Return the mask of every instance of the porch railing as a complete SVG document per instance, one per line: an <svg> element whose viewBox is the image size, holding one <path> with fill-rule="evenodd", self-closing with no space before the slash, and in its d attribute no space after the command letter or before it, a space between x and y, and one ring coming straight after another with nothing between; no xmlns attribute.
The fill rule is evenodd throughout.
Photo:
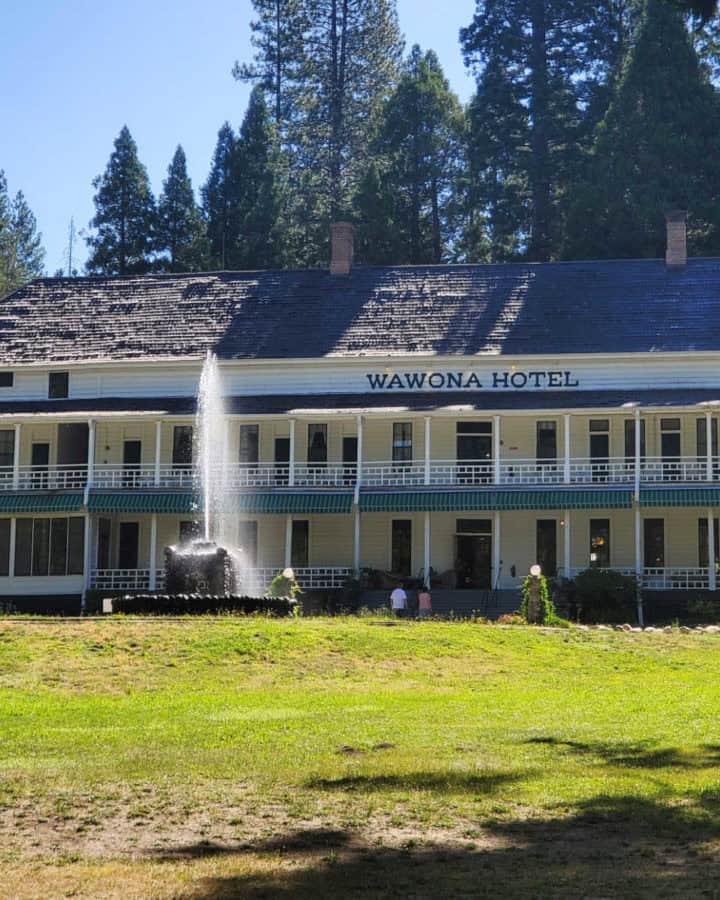
<svg viewBox="0 0 720 900"><path fill-rule="evenodd" d="M641 584L644 589L651 590L709 590L709 567L645 567L642 572ZM609 570L634 578L636 574L634 567L611 566ZM579 574L584 568L574 567L569 570L571 578ZM559 567L558 574L563 575L565 570Z"/></svg>
<svg viewBox="0 0 720 900"><path fill-rule="evenodd" d="M95 569L91 571L90 587L98 590L117 591L121 590L134 591L146 591L150 589L150 569ZM156 572L156 590L163 590L165 581L165 571L159 568Z"/></svg>
<svg viewBox="0 0 720 900"><path fill-rule="evenodd" d="M95 569L91 572L90 587L98 590L115 591L146 591L150 589L150 569ZM294 569L295 578L302 589L306 591L319 590L330 590L342 588L348 578L354 573L350 567L303 567ZM264 593L269 587L274 577L281 572L283 568L266 567L246 569L243 573L242 593ZM161 591L165 588L165 571L159 568L156 573L156 590Z"/></svg>

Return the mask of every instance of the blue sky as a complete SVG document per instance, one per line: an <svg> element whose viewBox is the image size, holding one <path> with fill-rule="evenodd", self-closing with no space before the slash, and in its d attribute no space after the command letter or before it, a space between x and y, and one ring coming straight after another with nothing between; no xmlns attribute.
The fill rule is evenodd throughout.
<svg viewBox="0 0 720 900"><path fill-rule="evenodd" d="M157 195L177 143L184 145L195 191L206 178L218 129L227 118L236 129L243 116L249 88L234 81L230 72L235 59L250 59L249 24L253 13L249 0L21 0L3 3L3 52L0 56L0 169L4 169L12 193L22 188L43 232L49 274L65 264L68 226L72 215L77 229L86 228L93 214L91 179L103 171L119 130L126 122L135 139ZM463 67L457 32L472 19L475 0L449 0L443 4L426 0L398 0L399 17L409 47L413 43L436 50L452 86L464 102L469 98L473 83ZM86 256L82 240L75 246L81 262Z"/></svg>

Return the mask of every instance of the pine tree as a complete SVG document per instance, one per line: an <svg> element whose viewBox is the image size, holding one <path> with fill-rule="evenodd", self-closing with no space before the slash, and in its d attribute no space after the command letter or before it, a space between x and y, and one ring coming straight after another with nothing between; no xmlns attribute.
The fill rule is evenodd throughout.
<svg viewBox="0 0 720 900"><path fill-rule="evenodd" d="M211 267L225 269L229 267L232 253L238 239L238 181L236 139L232 128L227 121L220 129L208 178L201 190L203 215L206 223Z"/></svg>
<svg viewBox="0 0 720 900"><path fill-rule="evenodd" d="M367 223L378 242L378 258L371 244L365 247L366 261L384 261L385 248L392 246L396 263L439 263L449 257L454 240L453 214L454 210L453 191L463 166L462 148L463 114L458 100L451 91L434 51L423 53L417 45L412 48L395 92L385 106L377 138L372 147L374 157L385 161L383 175L373 170L363 184L363 194L357 200L367 216L371 191L378 190L382 198L377 208L391 234L379 235L380 223ZM387 216L384 208L393 208L392 216Z"/></svg>
<svg viewBox="0 0 720 900"><path fill-rule="evenodd" d="M163 190L159 198L156 248L161 257L160 267L169 272L200 271L205 267L207 256L207 244L203 219L195 200L191 182L187 173L186 158L183 148L179 144L168 168L167 178L163 183Z"/></svg>
<svg viewBox="0 0 720 900"><path fill-rule="evenodd" d="M86 265L88 274L118 275L141 274L153 269L153 250L155 241L156 209L146 169L138 159L137 146L127 127L123 127L114 144L114 149L104 173L94 179L96 213L89 226L96 231L87 240L91 253Z"/></svg>
<svg viewBox="0 0 720 900"><path fill-rule="evenodd" d="M37 230L37 221L20 190L11 201L4 172L0 169L0 296L15 289L33 278L41 276L44 270L45 252L42 245L42 236Z"/></svg>
<svg viewBox="0 0 720 900"><path fill-rule="evenodd" d="M282 202L281 162L275 129L269 115L261 86L257 86L252 93L236 146L237 210L238 234L236 242L231 251L233 268L278 268L283 262L283 230L281 222Z"/></svg>
<svg viewBox="0 0 720 900"><path fill-rule="evenodd" d="M471 165L476 181L471 199L485 203L489 232L487 244L500 259L521 255L534 260L546 260L556 255L560 240L563 200L576 172L582 146L603 108L603 89L617 56L625 22L624 0L500 0L479 0L472 24L461 31L461 42L466 63L478 77L478 93L470 114Z"/></svg>
<svg viewBox="0 0 720 900"><path fill-rule="evenodd" d="M604 121L599 126L584 184L578 190L571 214L563 256L569 258L658 257L664 254L665 236L664 211L675 207L689 210L688 242L693 253L720 254L720 171L716 163L720 155L720 102L695 54L682 14L663 0L646 0L638 33Z"/></svg>

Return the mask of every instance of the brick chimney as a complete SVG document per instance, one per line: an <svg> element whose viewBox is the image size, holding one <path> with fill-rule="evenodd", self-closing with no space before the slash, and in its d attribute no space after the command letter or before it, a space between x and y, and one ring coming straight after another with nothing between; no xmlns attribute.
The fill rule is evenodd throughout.
<svg viewBox="0 0 720 900"><path fill-rule="evenodd" d="M665 213L667 238L666 243L666 264L668 268L682 268L687 264L686 210L670 210Z"/></svg>
<svg viewBox="0 0 720 900"><path fill-rule="evenodd" d="M331 250L330 275L348 275L352 267L354 251L354 226L348 222L331 223Z"/></svg>

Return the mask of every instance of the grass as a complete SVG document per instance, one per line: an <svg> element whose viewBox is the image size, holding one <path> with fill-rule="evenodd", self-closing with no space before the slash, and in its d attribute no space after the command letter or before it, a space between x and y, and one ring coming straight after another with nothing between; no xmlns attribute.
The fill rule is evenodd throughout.
<svg viewBox="0 0 720 900"><path fill-rule="evenodd" d="M720 636L510 628L464 623L402 623L388 628L379 620L351 618L290 620L219 618L157 621L128 618L77 622L0 620L0 897L186 897L720 897L720 737L717 718L720 678Z"/></svg>

